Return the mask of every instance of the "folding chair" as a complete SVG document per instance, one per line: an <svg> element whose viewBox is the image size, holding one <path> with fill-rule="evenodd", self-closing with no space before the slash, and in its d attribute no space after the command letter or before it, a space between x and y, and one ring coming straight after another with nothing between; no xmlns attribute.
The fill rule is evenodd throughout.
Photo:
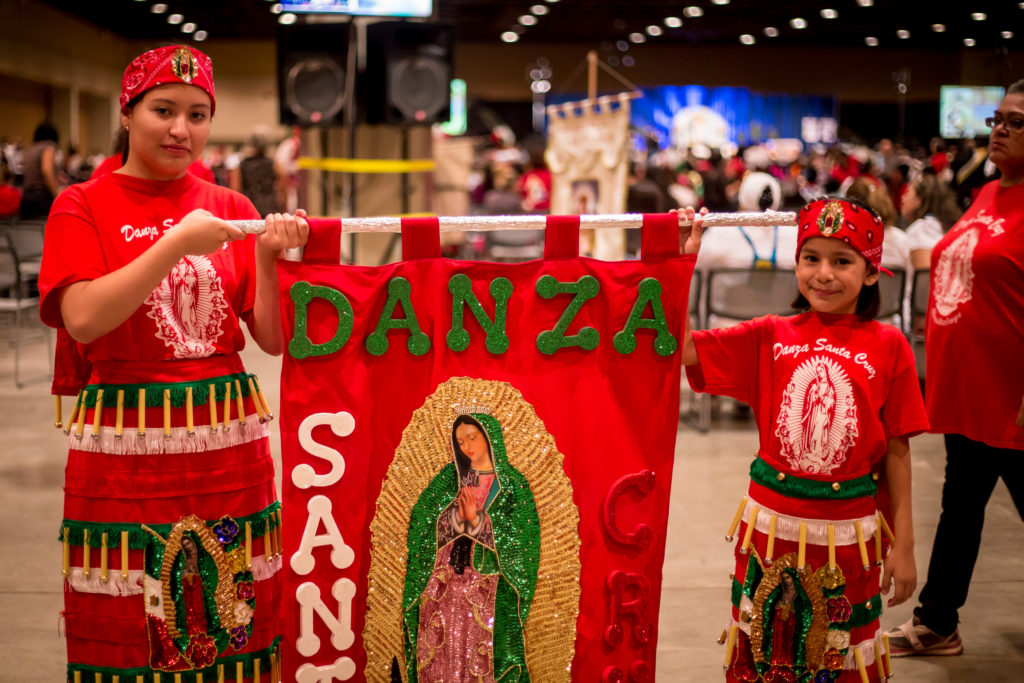
<svg viewBox="0 0 1024 683"><path fill-rule="evenodd" d="M20 258L10 239L8 230L0 231L0 292L7 291L7 297L0 297L0 316L13 316L13 338L8 342L14 350L14 375L15 383L18 388L22 388L29 382L22 382L20 374L21 346L25 340L21 326L23 313L38 325L46 341L50 375L42 376L28 381L48 380L52 374L53 353L51 337L38 316L39 296L28 296L27 285L22 275Z"/></svg>
<svg viewBox="0 0 1024 683"><path fill-rule="evenodd" d="M907 274L905 269L891 269L893 277L882 274L878 280L881 303L875 319L885 322L896 321L900 330L905 332L906 328L903 308Z"/></svg>
<svg viewBox="0 0 1024 683"><path fill-rule="evenodd" d="M926 376L925 345L925 338L923 326L927 313L930 283L930 269L921 269L915 271L911 289L910 319L907 326L907 335L914 353L918 376L920 380L924 380ZM920 331L914 328L920 325Z"/></svg>

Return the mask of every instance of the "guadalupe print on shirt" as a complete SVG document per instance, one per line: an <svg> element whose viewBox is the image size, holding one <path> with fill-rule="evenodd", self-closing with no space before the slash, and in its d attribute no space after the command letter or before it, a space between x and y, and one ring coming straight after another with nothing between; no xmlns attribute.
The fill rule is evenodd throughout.
<svg viewBox="0 0 1024 683"><path fill-rule="evenodd" d="M936 265L932 283L933 293L932 319L936 324L945 325L954 323L959 317L956 313L958 308L971 300L974 275L973 268L973 256L979 240L979 226L969 224L941 254ZM990 219L985 220L983 210L972 222L990 222Z"/></svg>
<svg viewBox="0 0 1024 683"><path fill-rule="evenodd" d="M781 454L795 470L815 474L828 474L843 464L858 435L857 422L857 408L849 376L838 362L823 356L814 356L799 365L794 371L783 395L777 422L778 428L776 433L781 443Z"/></svg>
<svg viewBox="0 0 1024 683"><path fill-rule="evenodd" d="M228 304L216 269L207 257L190 255L182 258L147 299L148 314L156 323L158 337L173 350L175 358L198 358L212 355L215 350L215 343L221 333L221 324L225 318Z"/></svg>

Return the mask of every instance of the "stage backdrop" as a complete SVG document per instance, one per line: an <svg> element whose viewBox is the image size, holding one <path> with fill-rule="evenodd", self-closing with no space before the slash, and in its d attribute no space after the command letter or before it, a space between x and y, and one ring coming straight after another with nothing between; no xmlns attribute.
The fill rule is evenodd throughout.
<svg viewBox="0 0 1024 683"><path fill-rule="evenodd" d="M286 340L280 412L284 470L285 680L313 681L653 681L663 560L678 406L682 329L693 257L681 257L675 216L645 216L642 260L610 263L578 257L579 218L548 217L545 259L514 265L439 259L438 219L403 220L403 262L381 267L338 266L342 227L315 230L302 262L280 264Z"/></svg>

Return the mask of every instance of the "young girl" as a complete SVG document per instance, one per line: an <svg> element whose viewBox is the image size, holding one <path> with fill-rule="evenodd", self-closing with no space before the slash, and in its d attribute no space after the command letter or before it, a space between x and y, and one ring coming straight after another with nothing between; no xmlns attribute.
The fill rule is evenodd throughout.
<svg viewBox="0 0 1024 683"><path fill-rule="evenodd" d="M871 320L879 305L878 283L884 224L874 212L850 201L830 198L813 201L799 212L795 274L800 294L793 305L806 311L794 317L767 316L726 328L685 333L683 359L692 389L729 396L752 405L759 429L759 450L751 468L751 483L728 532L727 540L738 538L730 620L724 635L726 680L777 682L869 681L890 676L878 625L883 595L895 589L887 604L896 605L910 597L916 585L910 500L911 480L908 438L928 428L911 350L898 329ZM702 222L689 208L681 214L694 220L685 240L685 253L699 252ZM887 484L891 505L890 526L875 507L879 484Z"/></svg>

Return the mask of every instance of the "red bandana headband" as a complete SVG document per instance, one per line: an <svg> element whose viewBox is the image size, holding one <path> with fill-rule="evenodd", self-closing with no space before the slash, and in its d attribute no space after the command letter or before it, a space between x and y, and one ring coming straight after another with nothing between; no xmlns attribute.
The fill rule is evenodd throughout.
<svg viewBox="0 0 1024 683"><path fill-rule="evenodd" d="M120 100L121 113L124 113L128 103L153 87L170 83L185 83L199 87L209 95L211 102L211 115L215 109L215 93L211 61L209 57L196 49L185 46L168 46L154 49L144 53L133 60L126 69L123 76Z"/></svg>
<svg viewBox="0 0 1024 683"><path fill-rule="evenodd" d="M796 255L798 261L800 251L805 241L815 237L829 237L843 240L864 257L866 261L880 271L891 276L892 272L880 266L884 233L884 223L875 213L864 207L845 200L833 198L824 198L812 202L803 207L798 214L798 235Z"/></svg>

